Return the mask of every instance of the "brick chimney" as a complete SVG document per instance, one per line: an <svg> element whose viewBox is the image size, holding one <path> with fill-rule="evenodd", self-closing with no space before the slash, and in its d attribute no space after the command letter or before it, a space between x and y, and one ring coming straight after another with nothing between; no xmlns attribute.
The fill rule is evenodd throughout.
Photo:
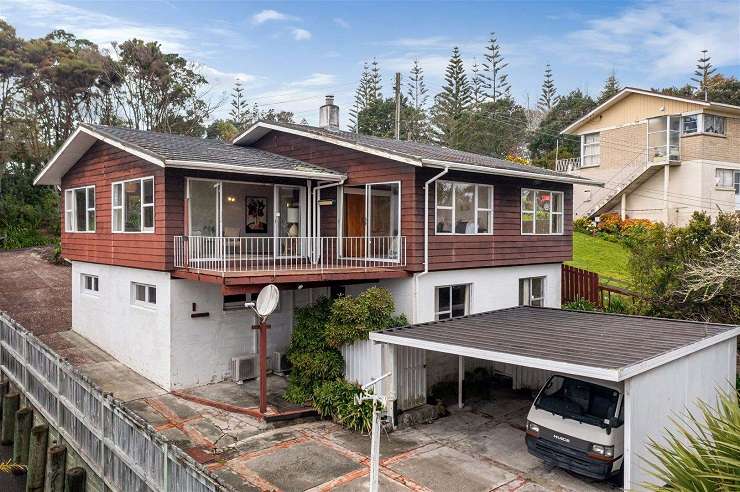
<svg viewBox="0 0 740 492"><path fill-rule="evenodd" d="M334 104L334 95L327 95L326 97L325 104L320 107L319 122L320 127L328 129L339 129L339 107Z"/></svg>

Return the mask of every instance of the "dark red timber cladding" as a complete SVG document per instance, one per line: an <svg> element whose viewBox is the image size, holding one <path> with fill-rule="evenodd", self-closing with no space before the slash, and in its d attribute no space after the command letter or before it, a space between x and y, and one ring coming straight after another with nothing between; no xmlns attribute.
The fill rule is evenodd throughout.
<svg viewBox="0 0 740 492"><path fill-rule="evenodd" d="M61 240L63 257L73 260L156 270L168 270L168 255L172 249L172 238L167 236L168 225L173 219L166 210L167 201L165 192L164 169L108 144L97 141L63 177L61 183L62 190L84 186L95 185L96 201L96 233L65 232L63 194L61 208ZM151 233L111 233L112 211L111 183L135 178L154 176L155 196L155 231Z"/></svg>
<svg viewBox="0 0 740 492"><path fill-rule="evenodd" d="M494 220L493 235L435 235L435 184L430 185L429 200L429 242L430 270L553 263L566 261L572 259L572 185L483 174L450 172L440 179L494 185ZM560 235L521 235L520 197L522 188L530 188L564 192L564 233ZM426 181L441 171L436 169L418 169L417 174L417 187L420 191L417 200L417 220L420 225L419 234L423 231L423 217L424 203L423 186Z"/></svg>
<svg viewBox="0 0 740 492"><path fill-rule="evenodd" d="M352 185L396 181L401 181L401 234L407 237L407 263L410 269L417 269L423 260L423 249L419 249L419 245L416 236L424 229L419 229L419 224L416 220L417 193L415 189L414 166L316 140L290 134L273 131L262 138L253 145L258 148L297 159L341 172L347 176L346 185ZM336 205L332 207L326 206L321 207L321 227L323 236L336 236L337 212ZM336 198L336 189L330 188L321 191L322 198Z"/></svg>

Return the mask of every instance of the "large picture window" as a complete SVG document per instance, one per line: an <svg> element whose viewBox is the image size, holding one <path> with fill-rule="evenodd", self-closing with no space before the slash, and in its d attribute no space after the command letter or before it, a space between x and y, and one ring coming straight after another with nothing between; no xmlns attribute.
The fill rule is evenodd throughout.
<svg viewBox="0 0 740 492"><path fill-rule="evenodd" d="M528 189L523 188L521 194L521 233L527 235L541 235L562 234L564 225L564 196L563 192Z"/></svg>
<svg viewBox="0 0 740 492"><path fill-rule="evenodd" d="M95 203L95 186L87 186L78 188L66 190L64 203L65 211L65 232L95 232L96 226Z"/></svg>
<svg viewBox="0 0 740 492"><path fill-rule="evenodd" d="M112 187L112 232L154 232L154 178L149 177L114 183Z"/></svg>
<svg viewBox="0 0 740 492"><path fill-rule="evenodd" d="M456 285L440 286L435 289L435 319L439 320L452 318L462 316L469 314L469 285L464 284L460 285Z"/></svg>
<svg viewBox="0 0 740 492"><path fill-rule="evenodd" d="M436 234L491 234L493 229L493 185L480 185L447 181L438 181L436 185Z"/></svg>

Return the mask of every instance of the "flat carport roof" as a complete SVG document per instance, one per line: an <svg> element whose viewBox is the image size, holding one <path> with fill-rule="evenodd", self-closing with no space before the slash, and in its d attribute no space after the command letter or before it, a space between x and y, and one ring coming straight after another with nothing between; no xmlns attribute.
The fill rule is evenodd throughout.
<svg viewBox="0 0 740 492"><path fill-rule="evenodd" d="M495 361L618 382L739 335L740 327L729 325L636 316L521 306L450 319L390 329L369 334L373 341Z"/></svg>

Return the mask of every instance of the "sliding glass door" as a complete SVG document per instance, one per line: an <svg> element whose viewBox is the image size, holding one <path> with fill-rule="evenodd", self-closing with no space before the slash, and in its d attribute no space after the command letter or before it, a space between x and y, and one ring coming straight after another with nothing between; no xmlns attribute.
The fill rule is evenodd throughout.
<svg viewBox="0 0 740 492"><path fill-rule="evenodd" d="M304 187L276 185L274 189L274 225L274 237L276 254L281 257L300 257L305 255L306 249L306 228L305 217L306 191Z"/></svg>
<svg viewBox="0 0 740 492"><path fill-rule="evenodd" d="M342 256L350 258L366 258L370 259L395 261L399 259L400 243L400 182L390 182L344 187L342 197Z"/></svg>

